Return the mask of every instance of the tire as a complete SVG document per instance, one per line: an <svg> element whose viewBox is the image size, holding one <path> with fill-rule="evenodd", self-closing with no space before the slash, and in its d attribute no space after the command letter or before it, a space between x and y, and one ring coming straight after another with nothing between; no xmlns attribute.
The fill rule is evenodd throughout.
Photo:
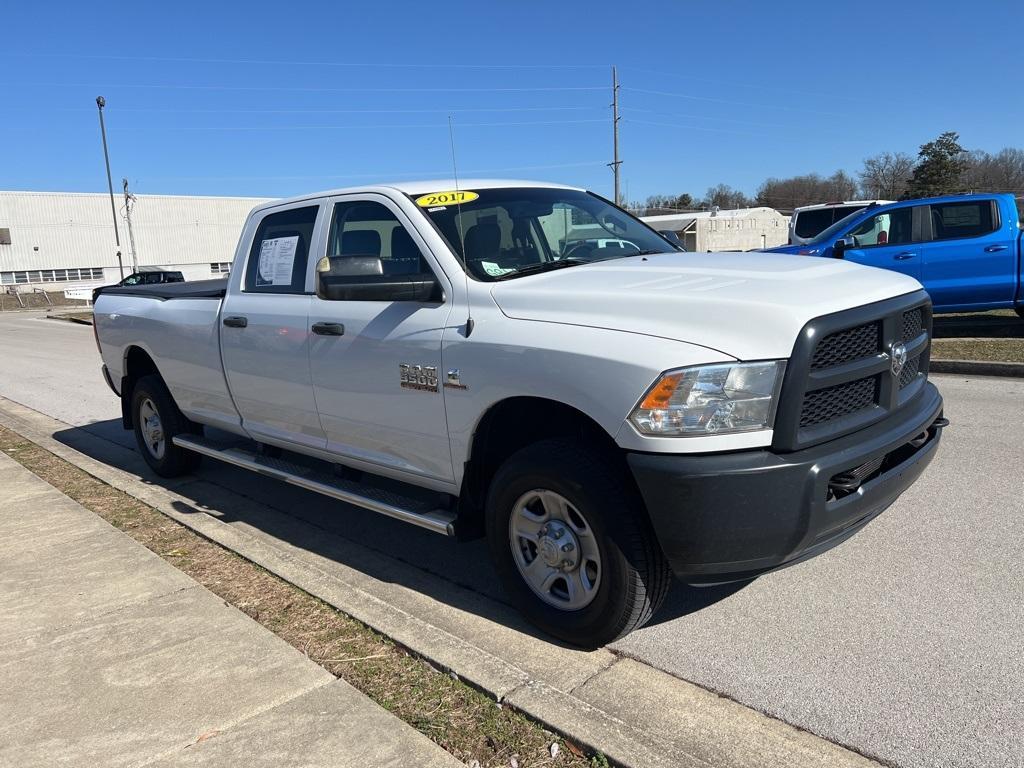
<svg viewBox="0 0 1024 768"><path fill-rule="evenodd" d="M541 630L573 645L588 648L603 646L645 624L663 602L672 579L667 563L648 522L638 495L615 465L581 443L569 440L546 440L520 450L501 465L490 486L485 511L487 537L495 567L508 595L521 612Z"/></svg>
<svg viewBox="0 0 1024 768"><path fill-rule="evenodd" d="M131 410L136 439L141 455L153 471L161 477L171 478L190 473L198 467L201 458L199 454L174 445L172 441L174 436L184 434L197 434L201 432L201 427L188 419L180 412L162 379L157 375L148 375L137 380L132 393ZM156 441L154 428L159 432L161 439Z"/></svg>
<svg viewBox="0 0 1024 768"><path fill-rule="evenodd" d="M1024 306L1016 306L1015 309L1016 314L1022 319L1024 319Z"/></svg>

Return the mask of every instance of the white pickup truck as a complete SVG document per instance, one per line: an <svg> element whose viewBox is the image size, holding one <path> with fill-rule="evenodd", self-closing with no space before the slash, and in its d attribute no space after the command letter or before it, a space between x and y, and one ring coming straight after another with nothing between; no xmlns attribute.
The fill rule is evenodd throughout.
<svg viewBox="0 0 1024 768"><path fill-rule="evenodd" d="M227 281L107 288L96 297L95 324L105 378L122 403L124 427L135 431L142 455L158 475L173 476L195 470L200 456L212 457L453 537L487 536L494 564L512 600L542 629L573 644L596 647L646 623L666 595L673 574L691 585L741 580L811 557L847 539L892 503L927 468L945 425L940 394L927 379L931 323L929 298L913 278L847 262L764 254L679 253L655 231L600 197L581 189L531 182L476 180L412 183L338 190L258 206L247 219Z"/></svg>

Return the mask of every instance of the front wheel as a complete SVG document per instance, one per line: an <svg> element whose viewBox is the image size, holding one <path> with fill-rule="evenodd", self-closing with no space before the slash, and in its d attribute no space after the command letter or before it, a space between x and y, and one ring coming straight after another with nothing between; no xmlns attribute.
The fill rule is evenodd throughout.
<svg viewBox="0 0 1024 768"><path fill-rule="evenodd" d="M551 439L528 447L509 457L492 481L486 508L487 537L498 574L513 601L530 621L546 632L579 647L597 647L613 641L647 622L663 601L672 577L637 497L619 468L579 442Z"/></svg>
<svg viewBox="0 0 1024 768"><path fill-rule="evenodd" d="M132 395L131 405L135 436L140 452L150 468L160 476L170 478L186 474L194 470L200 462L200 455L173 444L173 437L180 434L196 434L200 428L181 413L162 379L156 375L148 375L140 379L135 385Z"/></svg>

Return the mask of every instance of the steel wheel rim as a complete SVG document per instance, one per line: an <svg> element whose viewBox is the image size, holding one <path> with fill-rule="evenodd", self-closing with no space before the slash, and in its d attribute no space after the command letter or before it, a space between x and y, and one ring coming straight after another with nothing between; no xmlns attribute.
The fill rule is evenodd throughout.
<svg viewBox="0 0 1024 768"><path fill-rule="evenodd" d="M591 603L599 590L603 569L596 537L590 524L575 506L559 493L545 489L534 489L522 495L515 503L509 521L509 540L513 558L522 578L534 593L547 604L565 611L581 610Z"/></svg>
<svg viewBox="0 0 1024 768"><path fill-rule="evenodd" d="M147 397L141 404L139 410L140 427L146 447L152 457L158 460L162 459L166 450L166 441L159 413L151 400Z"/></svg>

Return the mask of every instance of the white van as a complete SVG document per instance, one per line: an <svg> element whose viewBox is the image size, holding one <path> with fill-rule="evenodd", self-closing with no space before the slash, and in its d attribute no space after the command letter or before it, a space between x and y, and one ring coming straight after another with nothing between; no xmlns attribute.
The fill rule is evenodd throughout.
<svg viewBox="0 0 1024 768"><path fill-rule="evenodd" d="M882 200L851 201L834 202L804 206L794 209L789 226L789 244L805 244L811 240L834 223L857 211L861 210L872 204L883 205L894 201Z"/></svg>

